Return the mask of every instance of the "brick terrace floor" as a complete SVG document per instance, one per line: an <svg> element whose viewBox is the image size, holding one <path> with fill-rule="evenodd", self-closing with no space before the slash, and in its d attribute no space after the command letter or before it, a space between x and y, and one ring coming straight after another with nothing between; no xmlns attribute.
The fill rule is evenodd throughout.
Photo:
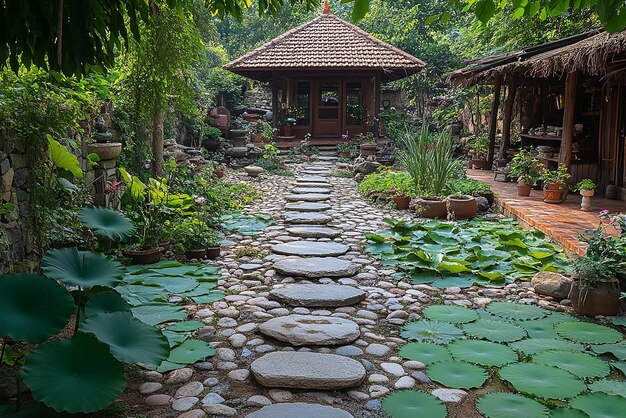
<svg viewBox="0 0 626 418"><path fill-rule="evenodd" d="M579 235L586 230L598 227L600 221L598 217L600 211L607 209L611 212L626 212L626 201L610 200L595 196L591 198L592 210L588 212L580 211L581 195L569 193L565 202L561 204L549 204L543 202L543 192L539 190L532 190L530 197L517 197L517 185L513 182L504 183L494 181L494 173L490 171L474 170L467 170L468 176L472 178L489 184L496 196L496 201L501 210L505 215L514 217L525 227L533 227L545 233L565 247L567 251L582 254L586 251L586 244L578 240ZM610 225L606 230L611 234L617 235L618 231Z"/></svg>

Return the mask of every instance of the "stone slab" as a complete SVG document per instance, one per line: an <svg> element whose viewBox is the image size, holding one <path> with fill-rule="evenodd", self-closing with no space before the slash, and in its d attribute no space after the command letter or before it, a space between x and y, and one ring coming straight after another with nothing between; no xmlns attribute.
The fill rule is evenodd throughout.
<svg viewBox="0 0 626 418"><path fill-rule="evenodd" d="M286 243L274 245L271 250L276 254L307 257L332 257L346 254L349 250L349 246L333 242L300 241L292 241Z"/></svg>
<svg viewBox="0 0 626 418"><path fill-rule="evenodd" d="M365 369L361 363L350 358L333 354L328 354L309 352L292 352L280 351L266 354L251 363L251 371L257 381L263 386L270 387L301 389L334 390L359 386L365 378L366 373Z"/></svg>
<svg viewBox="0 0 626 418"><path fill-rule="evenodd" d="M324 171L316 170L304 170L300 172L302 173L300 174L309 175L314 175L323 177L327 177L331 172L328 170Z"/></svg>
<svg viewBox="0 0 626 418"><path fill-rule="evenodd" d="M335 238L341 236L341 230L333 228L313 226L314 225L303 225L301 226L297 226L291 227L286 229L287 233L297 237L308 238Z"/></svg>
<svg viewBox="0 0 626 418"><path fill-rule="evenodd" d="M332 221L332 218L329 216L321 213L307 212L293 212L285 212L284 215L285 223L292 224L326 224Z"/></svg>
<svg viewBox="0 0 626 418"><path fill-rule="evenodd" d="M313 193L322 194L330 194L331 190L329 188L311 187L294 187L291 191L292 193L299 194Z"/></svg>
<svg viewBox="0 0 626 418"><path fill-rule="evenodd" d="M350 320L337 317L313 315L295 315L290 315L277 317L262 323L259 327L260 332L266 335L294 346L305 346L312 345L316 346L339 345L348 344L353 342L360 337L360 333L359 326L354 322Z"/></svg>
<svg viewBox="0 0 626 418"><path fill-rule="evenodd" d="M325 211L331 209L331 206L325 203L307 202L303 202L299 203L289 203L285 204L285 209L289 211L308 212L320 212Z"/></svg>
<svg viewBox="0 0 626 418"><path fill-rule="evenodd" d="M286 201L298 202L296 201L311 202L316 202L329 200L329 195L323 194L308 193L306 194L290 194L285 196Z"/></svg>
<svg viewBox="0 0 626 418"><path fill-rule="evenodd" d="M335 277L350 277L354 275L359 271L361 266L346 260L330 257L313 257L309 258L297 257L287 257L275 262L274 269L281 275L310 278Z"/></svg>
<svg viewBox="0 0 626 418"><path fill-rule="evenodd" d="M328 183L328 179L324 177L312 175L313 176L304 176L296 178L297 183L298 182L311 183Z"/></svg>
<svg viewBox="0 0 626 418"><path fill-rule="evenodd" d="M340 307L354 305L365 299L366 293L362 290L351 286L327 284L297 284L275 289L270 292L270 298L271 298L295 307Z"/></svg>
<svg viewBox="0 0 626 418"><path fill-rule="evenodd" d="M332 187L329 183L323 182L296 182L295 185L297 187L306 187L310 188L313 187L328 188Z"/></svg>
<svg viewBox="0 0 626 418"><path fill-rule="evenodd" d="M354 418L351 414L346 411L341 409L323 405L307 403L279 403L263 407L259 410L247 415L245 418Z"/></svg>

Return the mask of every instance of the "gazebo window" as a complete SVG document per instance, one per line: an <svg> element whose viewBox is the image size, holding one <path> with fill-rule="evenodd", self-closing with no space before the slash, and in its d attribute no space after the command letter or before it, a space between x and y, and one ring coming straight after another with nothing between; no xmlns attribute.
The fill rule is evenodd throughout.
<svg viewBox="0 0 626 418"><path fill-rule="evenodd" d="M346 82L346 125L356 126L362 124L363 112L362 87L360 82Z"/></svg>
<svg viewBox="0 0 626 418"><path fill-rule="evenodd" d="M296 125L303 126L310 126L310 100L311 82L297 82L296 92L295 103L297 111L296 120Z"/></svg>
<svg viewBox="0 0 626 418"><path fill-rule="evenodd" d="M319 119L338 119L339 115L339 83L320 83L319 88Z"/></svg>

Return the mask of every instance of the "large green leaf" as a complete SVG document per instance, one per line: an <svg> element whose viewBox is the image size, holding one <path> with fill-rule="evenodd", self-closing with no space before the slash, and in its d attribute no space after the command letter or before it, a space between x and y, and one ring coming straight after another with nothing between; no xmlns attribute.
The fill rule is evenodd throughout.
<svg viewBox="0 0 626 418"><path fill-rule="evenodd" d="M572 400L570 404L571 407L585 412L590 418L623 418L626 406L626 400L619 396L606 394L599 392L581 395Z"/></svg>
<svg viewBox="0 0 626 418"><path fill-rule="evenodd" d="M583 412L577 409L574 409L562 407L554 408L550 413L550 418L589 418L589 416Z"/></svg>
<svg viewBox="0 0 626 418"><path fill-rule="evenodd" d="M112 354L119 360L126 363L144 363L157 366L169 356L169 343L161 331L140 321L132 316L129 312L114 312L97 314L86 319L79 327L82 332L94 334L100 341L109 345Z"/></svg>
<svg viewBox="0 0 626 418"><path fill-rule="evenodd" d="M7 418L76 418L76 415L63 412L57 412L43 404L38 402L32 401L24 405L21 405L20 409L16 411L16 407L13 405L0 405L0 417Z"/></svg>
<svg viewBox="0 0 626 418"><path fill-rule="evenodd" d="M74 248L51 249L44 256L42 262L42 270L47 276L60 281L67 285L79 286L84 289L97 285L111 287L115 286L122 279L124 272L123 266L116 260L110 257L100 254L88 251L80 251Z"/></svg>
<svg viewBox="0 0 626 418"><path fill-rule="evenodd" d="M567 371L581 378L603 377L609 374L610 368L607 363L598 358L588 354L580 352L574 352L562 350L548 350L535 354L532 358L533 362L557 367Z"/></svg>
<svg viewBox="0 0 626 418"><path fill-rule="evenodd" d="M56 141L49 135L47 135L48 145L48 155L53 165L60 169L68 171L77 178L82 178L83 174L76 156L68 151L66 147Z"/></svg>
<svg viewBox="0 0 626 418"><path fill-rule="evenodd" d="M506 319L515 320L534 320L545 317L550 313L546 310L537 306L517 303L495 301L488 304L485 309L492 314Z"/></svg>
<svg viewBox="0 0 626 418"><path fill-rule="evenodd" d="M125 386L124 366L110 354L108 346L98 341L93 335L78 333L69 340L60 339L44 344L33 350L26 359L23 369L24 381L31 390L34 399L42 402L58 411L65 411L73 413L82 412L86 413L101 410L113 402L123 391Z"/></svg>
<svg viewBox="0 0 626 418"><path fill-rule="evenodd" d="M553 367L544 365L529 363L515 363L504 366L499 373L501 378L510 382L514 388L521 392L548 399L566 399L574 397L586 388L584 382L569 372Z"/></svg>
<svg viewBox="0 0 626 418"><path fill-rule="evenodd" d="M478 314L473 310L459 306L451 305L432 305L425 308L422 313L426 318L455 324L462 323L467 323L478 319Z"/></svg>
<svg viewBox="0 0 626 418"><path fill-rule="evenodd" d="M476 404L478 410L487 418L512 418L516 417L533 418L543 418L548 416L548 409L540 403L521 395L512 393L491 392L484 395L477 399Z"/></svg>
<svg viewBox="0 0 626 418"><path fill-rule="evenodd" d="M496 342L510 342L519 340L525 337L526 333L522 328L515 324L499 321L484 319L479 319L477 321L463 325L463 330L469 335L473 337L485 339Z"/></svg>
<svg viewBox="0 0 626 418"><path fill-rule="evenodd" d="M48 278L31 274L12 274L0 276L0 336L9 336L16 340L34 344L40 343L62 330L67 324L74 310L75 305L72 297L66 289L55 281Z"/></svg>
<svg viewBox="0 0 626 418"><path fill-rule="evenodd" d="M448 349L437 344L414 342L402 346L398 354L404 358L419 361L427 365L435 362L444 361L451 361L452 357Z"/></svg>
<svg viewBox="0 0 626 418"><path fill-rule="evenodd" d="M577 321L575 322L563 322L555 325L555 331L560 335L570 340L583 343L599 344L614 343L622 341L623 337L621 333L618 331L608 327L591 323Z"/></svg>
<svg viewBox="0 0 626 418"><path fill-rule="evenodd" d="M97 237L107 238L115 242L120 242L129 238L132 234L134 230L134 225L128 218L121 213L111 209L100 207L89 207L81 209L79 214L81 222L94 233Z"/></svg>
<svg viewBox="0 0 626 418"><path fill-rule="evenodd" d="M401 334L403 338L420 342L429 342L437 344L445 344L458 338L463 338L463 332L452 324L440 321L420 320L422 321L413 321L405 324Z"/></svg>
<svg viewBox="0 0 626 418"><path fill-rule="evenodd" d="M102 313L125 312L130 312L131 307L121 295L115 291L103 291L96 294L89 299L85 307L85 316L87 317Z"/></svg>
<svg viewBox="0 0 626 418"><path fill-rule="evenodd" d="M517 354L511 349L505 345L495 343L486 341L476 340L456 340L448 345L448 349L454 358L458 360L474 363L484 366L501 366L508 363L516 362L518 358Z"/></svg>
<svg viewBox="0 0 626 418"><path fill-rule="evenodd" d="M187 315L184 309L176 305L165 303L151 303L133 307L132 310L134 316L141 321L149 325L156 325L164 322L173 321L179 321L185 319Z"/></svg>
<svg viewBox="0 0 626 418"><path fill-rule="evenodd" d="M588 386L589 390L593 392L602 392L611 395L617 395L626 398L626 382L606 379L600 380L593 383Z"/></svg>
<svg viewBox="0 0 626 418"><path fill-rule="evenodd" d="M606 344L592 345L590 346L592 351L598 354L604 354L609 353L616 357L617 359L622 361L626 361L626 343L622 342L621 343L611 344Z"/></svg>
<svg viewBox="0 0 626 418"><path fill-rule="evenodd" d="M192 364L215 354L215 349L207 344L206 342L198 340L186 340L180 345L172 350L167 361L172 363L185 364Z"/></svg>
<svg viewBox="0 0 626 418"><path fill-rule="evenodd" d="M551 350L564 350L581 352L585 350L584 346L579 344L563 340L539 338L531 338L511 343L508 345L515 350L523 353L526 355L530 355L544 351Z"/></svg>
<svg viewBox="0 0 626 418"><path fill-rule="evenodd" d="M439 399L427 393L416 391L398 391L384 397L382 401L382 406L385 412L392 418L414 418L418 417L439 418L446 418L446 407Z"/></svg>
<svg viewBox="0 0 626 418"><path fill-rule="evenodd" d="M476 388L481 387L489 376L487 372L481 367L462 361L445 361L434 363L428 366L427 373L429 378L449 388L464 389Z"/></svg>

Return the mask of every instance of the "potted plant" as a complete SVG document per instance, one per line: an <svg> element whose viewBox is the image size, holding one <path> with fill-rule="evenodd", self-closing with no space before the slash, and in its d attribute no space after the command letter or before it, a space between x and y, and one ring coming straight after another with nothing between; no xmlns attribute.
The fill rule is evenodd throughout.
<svg viewBox="0 0 626 418"><path fill-rule="evenodd" d="M347 142L343 142L339 144L337 148L338 148L339 156L342 158L350 158L352 154L353 145L351 143Z"/></svg>
<svg viewBox="0 0 626 418"><path fill-rule="evenodd" d="M210 229L205 236L206 241L207 245L206 252L206 257L209 259L215 259L219 257L221 252L222 239L219 233L215 229Z"/></svg>
<svg viewBox="0 0 626 418"><path fill-rule="evenodd" d="M536 183L540 176L540 161L530 154L530 152L522 149L512 159L510 166L510 176L517 179L518 196L530 196L533 185Z"/></svg>
<svg viewBox="0 0 626 418"><path fill-rule="evenodd" d="M257 133L260 137L261 138L261 142L267 143L271 143L274 135L274 131L272 127L268 122L264 121L259 121L256 127Z"/></svg>
<svg viewBox="0 0 626 418"><path fill-rule="evenodd" d="M225 174L225 169L226 169L224 164L217 164L213 166L213 173L212 171L213 176L219 179L223 178Z"/></svg>
<svg viewBox="0 0 626 418"><path fill-rule="evenodd" d="M488 162L486 158L488 149L488 143L487 132L481 132L472 139L468 144L470 148L471 159L468 164L468 167L473 169L486 170L488 166Z"/></svg>
<svg viewBox="0 0 626 418"><path fill-rule="evenodd" d="M202 145L206 150L210 152L215 151L219 148L220 144L219 139L221 135L221 131L217 128L209 125L205 125L202 130Z"/></svg>
<svg viewBox="0 0 626 418"><path fill-rule="evenodd" d="M385 186L391 194L397 210L408 210L411 198L415 193L413 182L409 174L405 172L390 172L386 177L386 184Z"/></svg>
<svg viewBox="0 0 626 418"><path fill-rule="evenodd" d="M582 196L581 206L581 210L586 211L591 211L591 198L594 194L596 185L592 180L588 179L584 179L577 184L577 188Z"/></svg>
<svg viewBox="0 0 626 418"><path fill-rule="evenodd" d="M543 201L547 203L551 203L558 204L566 200L568 190L567 183L571 176L568 172L567 167L563 164L559 164L556 170L544 170L541 176L543 183L544 197Z"/></svg>
<svg viewBox="0 0 626 418"><path fill-rule="evenodd" d="M369 156L376 155L377 149L376 139L373 133L369 132L366 134L359 134L354 138L359 144L360 150L360 154L363 158L367 158Z"/></svg>

